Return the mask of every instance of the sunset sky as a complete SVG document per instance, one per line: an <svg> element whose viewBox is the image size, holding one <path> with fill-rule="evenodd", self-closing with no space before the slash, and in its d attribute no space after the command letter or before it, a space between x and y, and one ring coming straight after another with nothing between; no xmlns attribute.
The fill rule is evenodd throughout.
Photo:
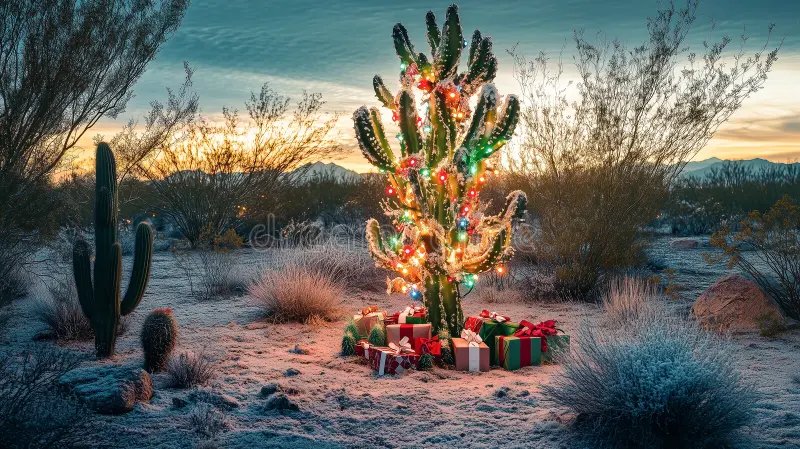
<svg viewBox="0 0 800 449"><path fill-rule="evenodd" d="M441 23L449 1L281 0L193 0L181 27L164 48L135 87L136 96L118 121L103 119L80 144L89 149L92 136L99 134L109 138L130 119L144 115L151 100L164 100L166 87L178 87L183 80L183 60L195 68L194 88L199 95L203 115L214 117L224 105L244 110L244 101L265 82L280 93L298 98L303 89L323 94L328 112L341 111L340 139L352 151L337 163L360 172L369 169L356 149L350 115L360 104L379 105L374 96L371 81L376 72L388 80L396 79L399 69L391 38L392 25L402 21L419 51L429 52L425 38L424 15L431 8ZM698 21L689 37L689 47L700 53L702 40L716 40L726 34L737 40L746 25L752 48L763 45L770 22L776 24L773 41L786 40L765 88L746 102L741 110L719 131L716 137L695 159L715 157L731 159L763 158L777 161L800 160L800 2L788 0L731 1L707 0L700 5ZM511 60L505 51L518 44L517 48L530 57L542 51L555 56L566 44L565 55L573 54L572 29L584 28L588 35L600 31L634 46L646 38L646 19L656 11L657 2L646 0L558 0L464 1L458 2L465 36L477 28L493 38L500 65L496 83L502 95L520 91L513 77ZM713 18L717 24L716 30L709 29Z"/></svg>

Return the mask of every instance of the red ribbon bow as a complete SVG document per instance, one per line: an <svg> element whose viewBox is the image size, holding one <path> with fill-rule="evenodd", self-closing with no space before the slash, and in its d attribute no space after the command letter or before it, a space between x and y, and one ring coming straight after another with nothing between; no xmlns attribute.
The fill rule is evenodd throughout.
<svg viewBox="0 0 800 449"><path fill-rule="evenodd" d="M483 309L479 316L483 318L487 318L492 319L498 322L506 322L511 320L508 316L501 315L495 312L488 312L490 311Z"/></svg>
<svg viewBox="0 0 800 449"><path fill-rule="evenodd" d="M441 354L441 343L439 340L438 335L436 335L431 338L419 337L415 339L415 349L417 353L422 354L429 353L434 356L439 357Z"/></svg>
<svg viewBox="0 0 800 449"><path fill-rule="evenodd" d="M520 327L514 335L516 337L539 337L541 340L541 347L543 353L548 351L547 340L547 336L556 336L558 331L555 327L555 320L548 320L537 324L533 324L523 319L520 323Z"/></svg>

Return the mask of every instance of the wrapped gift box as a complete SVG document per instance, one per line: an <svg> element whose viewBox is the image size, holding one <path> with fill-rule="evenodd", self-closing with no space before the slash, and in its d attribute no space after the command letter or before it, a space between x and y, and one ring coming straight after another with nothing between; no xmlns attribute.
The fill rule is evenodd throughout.
<svg viewBox="0 0 800 449"><path fill-rule="evenodd" d="M467 319L464 328L473 331L479 335L490 350L490 362L491 366L495 366L499 364L496 353L495 342L495 336L513 336L519 327L519 323L513 322L500 315L495 314L483 311L480 316L472 316Z"/></svg>
<svg viewBox="0 0 800 449"><path fill-rule="evenodd" d="M554 355L559 352L569 350L570 336L563 334L558 335L546 336L546 342L547 350L542 352L542 361L545 362L552 363L554 359Z"/></svg>
<svg viewBox="0 0 800 449"><path fill-rule="evenodd" d="M518 336L495 336L495 345L496 357L499 365L508 370L516 370L525 366L541 365L542 353L541 337Z"/></svg>
<svg viewBox="0 0 800 449"><path fill-rule="evenodd" d="M416 306L408 306L404 311L398 312L388 318L391 322L391 324L424 324L427 322L426 311L424 307Z"/></svg>
<svg viewBox="0 0 800 449"><path fill-rule="evenodd" d="M416 338L431 338L431 330L432 328L430 323L423 324L391 324L386 326L387 344L398 344L406 336L410 342L414 342Z"/></svg>
<svg viewBox="0 0 800 449"><path fill-rule="evenodd" d="M485 343L473 344L462 338L451 338L456 370L465 371L477 371L488 372L490 369L490 349Z"/></svg>
<svg viewBox="0 0 800 449"><path fill-rule="evenodd" d="M359 340L355 347L356 354L369 360L369 356L370 348L374 350L375 346L371 345L367 340Z"/></svg>
<svg viewBox="0 0 800 449"><path fill-rule="evenodd" d="M370 306L362 310L360 314L354 315L353 320L357 328L361 338L366 339L369 334L369 332L373 326L383 323L387 316L386 311L378 311L376 306Z"/></svg>
<svg viewBox="0 0 800 449"><path fill-rule="evenodd" d="M419 361L420 355L414 352L402 352L392 348L386 347L371 347L369 350L369 362L371 367L376 370L378 375L381 376L389 374L394 375L401 374L406 370L416 368Z"/></svg>

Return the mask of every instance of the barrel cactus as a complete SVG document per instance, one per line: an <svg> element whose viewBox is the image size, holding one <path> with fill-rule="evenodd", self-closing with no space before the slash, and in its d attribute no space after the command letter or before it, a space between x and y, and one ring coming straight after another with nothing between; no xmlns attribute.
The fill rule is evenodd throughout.
<svg viewBox="0 0 800 449"><path fill-rule="evenodd" d="M141 333L141 342L144 354L145 368L148 372L159 372L165 369L171 354L177 343L178 329L177 323L172 313L172 309L166 308L153 310L147 317L144 322Z"/></svg>
<svg viewBox="0 0 800 449"><path fill-rule="evenodd" d="M464 319L460 300L474 285L478 274L492 269L506 261L514 254L510 246L512 220L525 214L526 198L522 191L511 192L498 215L487 215L479 194L496 172L497 153L512 136L520 114L520 101L511 94L502 101L492 83L497 71L497 60L492 51L492 40L475 30L469 45L466 72L458 73L459 62L467 42L463 37L456 4L447 9L445 22L441 30L432 11L426 15L427 35L432 52L430 58L415 50L403 25L394 25L393 36L395 49L400 59L400 92L394 96L379 75L374 76L373 85L378 99L391 113L399 128L397 150L390 148L379 109L362 106L353 114L355 131L361 151L369 162L387 176L385 212L392 219L393 229L390 235L383 235L376 220L368 220L366 231L370 252L377 264L401 275L389 281L388 292L407 292L412 298L424 301L434 333L446 328L452 335L459 335ZM469 100L477 93L478 97L473 111Z"/></svg>
<svg viewBox="0 0 800 449"><path fill-rule="evenodd" d="M104 142L97 145L96 160L95 221L95 245L94 276L92 277L91 251L88 243L83 238L76 241L73 248L73 268L76 287L82 311L90 321L95 334L95 348L98 359L112 356L114 352L120 317L131 313L139 304L143 296L149 279L153 248L153 231L147 223L139 223L136 232L133 268L127 290L121 300L122 249L117 239L118 209L116 167L114 156L109 146Z"/></svg>

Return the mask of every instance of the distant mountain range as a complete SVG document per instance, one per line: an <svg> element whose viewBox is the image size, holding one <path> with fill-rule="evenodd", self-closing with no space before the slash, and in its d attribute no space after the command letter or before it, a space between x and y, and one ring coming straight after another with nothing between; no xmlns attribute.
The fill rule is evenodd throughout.
<svg viewBox="0 0 800 449"><path fill-rule="evenodd" d="M711 171L720 169L726 164L732 164L754 170L768 169L772 167L778 167L790 165L800 165L800 163L796 163L790 164L774 162L758 158L746 160L725 160L714 157L701 161L692 161L686 164L681 174L681 176L702 178L708 175Z"/></svg>
<svg viewBox="0 0 800 449"><path fill-rule="evenodd" d="M720 169L727 163L744 166L749 169L758 170L766 168L790 165L783 163L773 162L763 159L757 158L746 160L727 160L714 157L700 161L692 161L687 163L682 172L681 175L701 178L706 176L713 170ZM298 179L303 180L308 180L317 175L326 174L331 174L337 178L342 180L358 178L360 174L334 163L313 162L305 165L297 170L305 172L303 173L298 173ZM800 165L800 163L794 163L793 165Z"/></svg>

